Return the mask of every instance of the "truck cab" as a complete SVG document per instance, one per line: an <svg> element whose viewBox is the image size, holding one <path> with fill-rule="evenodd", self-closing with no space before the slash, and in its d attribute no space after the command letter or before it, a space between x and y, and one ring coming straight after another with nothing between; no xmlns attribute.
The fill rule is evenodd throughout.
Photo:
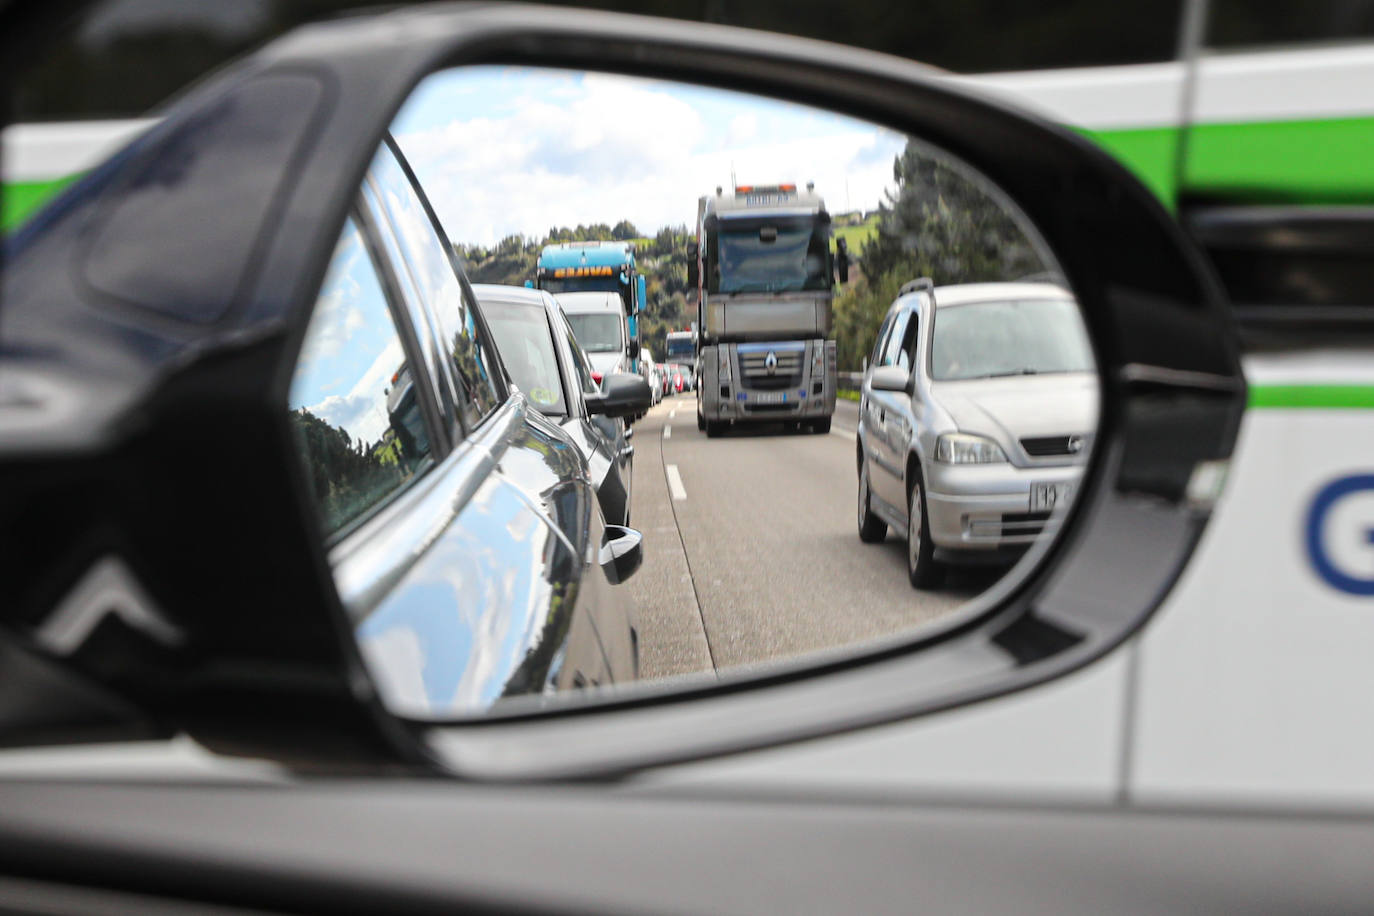
<svg viewBox="0 0 1374 916"><path fill-rule="evenodd" d="M779 184L767 186L737 186L729 196L720 191L699 201L696 243L689 247L689 284L696 286L699 324L697 374L698 426L713 437L731 424L778 421L828 432L836 395L836 345L831 336L834 275L830 219L823 200L810 185Z"/></svg>
<svg viewBox="0 0 1374 916"><path fill-rule="evenodd" d="M531 285L560 297L572 293L613 293L625 327L622 348L625 358L623 371L638 373L640 340L637 317L645 309L647 290L646 277L637 270L634 243L624 241L602 242L589 241L552 244L543 247L537 262L535 277ZM595 351L583 344L590 354Z"/></svg>

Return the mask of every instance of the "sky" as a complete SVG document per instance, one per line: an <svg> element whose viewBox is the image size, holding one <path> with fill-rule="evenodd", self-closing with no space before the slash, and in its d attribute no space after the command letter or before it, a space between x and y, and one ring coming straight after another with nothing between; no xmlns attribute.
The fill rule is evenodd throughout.
<svg viewBox="0 0 1374 916"><path fill-rule="evenodd" d="M616 75L533 68L484 66L443 71L421 83L391 127L453 242L489 245L512 233L541 238L553 227L630 220L645 236L661 228L694 223L698 197L731 184L732 167L739 184L807 183L812 180L832 213L875 208L892 181L892 161L906 143L902 135L874 125L800 105L720 90Z"/></svg>

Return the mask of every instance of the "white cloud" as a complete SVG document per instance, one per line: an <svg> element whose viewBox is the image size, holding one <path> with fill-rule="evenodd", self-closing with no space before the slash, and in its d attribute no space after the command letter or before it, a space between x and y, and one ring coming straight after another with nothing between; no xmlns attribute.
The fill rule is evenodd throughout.
<svg viewBox="0 0 1374 916"><path fill-rule="evenodd" d="M720 93L729 104L714 102L706 92L610 75L589 74L581 81L560 81L550 90L547 77L526 84L516 78L496 83L515 95L503 108L515 113L504 117L488 113L466 119L460 114L471 105L452 104L457 115L444 125L397 136L452 239L464 243L491 244L510 234L541 236L552 227L629 220L648 234L665 225L692 224L699 196L729 183L732 165L741 183L814 182L834 213L846 209L846 198L856 208L873 208L891 181L891 160L905 140L889 131L793 105ZM445 95L435 92L425 99L426 106L444 106ZM423 111L412 120L432 124L440 120Z"/></svg>

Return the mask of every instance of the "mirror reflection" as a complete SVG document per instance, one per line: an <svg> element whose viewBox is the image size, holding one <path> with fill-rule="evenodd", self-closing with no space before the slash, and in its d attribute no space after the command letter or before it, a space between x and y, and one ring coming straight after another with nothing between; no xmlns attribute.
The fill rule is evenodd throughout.
<svg viewBox="0 0 1374 916"><path fill-rule="evenodd" d="M1005 575L1023 575L1028 548L1055 533L1082 474L1097 423L1097 373L1083 321L1049 250L1008 198L965 164L920 140L831 112L739 93L617 75L481 66L439 73L422 83L400 115L363 188L317 306L295 376L291 404L325 529L336 537L335 570L364 655L391 708L418 718L449 719L623 690L638 682L715 680L832 651L862 651L947 622ZM386 523L413 532L401 509L377 510L419 479L436 479L476 441L493 450L497 470L453 509L466 519L471 553L419 543L393 571L389 596L355 587L351 544ZM428 459L434 436L450 443L447 459ZM439 284L445 268L468 282ZM426 350L430 338L459 344Z"/></svg>

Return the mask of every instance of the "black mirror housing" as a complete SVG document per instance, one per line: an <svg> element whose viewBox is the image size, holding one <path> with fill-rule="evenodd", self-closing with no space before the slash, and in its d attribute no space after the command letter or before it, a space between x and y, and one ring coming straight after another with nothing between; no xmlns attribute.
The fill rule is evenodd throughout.
<svg viewBox="0 0 1374 916"><path fill-rule="evenodd" d="M631 528L608 524L605 527L605 538L600 553L600 562L609 580L614 584L623 583L639 569L643 562L643 537L641 532Z"/></svg>
<svg viewBox="0 0 1374 916"><path fill-rule="evenodd" d="M589 414L620 418L637 415L648 410L652 403L652 394L647 382L639 375L627 373L613 373L604 377L600 395L586 395L586 403Z"/></svg>

